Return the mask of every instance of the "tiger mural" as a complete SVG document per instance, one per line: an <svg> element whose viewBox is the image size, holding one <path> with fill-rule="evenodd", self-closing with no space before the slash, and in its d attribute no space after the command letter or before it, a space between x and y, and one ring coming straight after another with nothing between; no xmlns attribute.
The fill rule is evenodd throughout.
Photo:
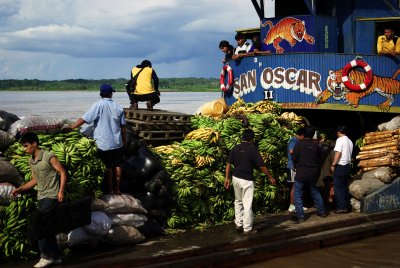
<svg viewBox="0 0 400 268"><path fill-rule="evenodd" d="M311 36L306 33L305 22L295 18L291 17L286 17L278 22L274 27L272 21L267 21L260 26L265 27L268 25L270 28L263 42L268 45L272 43L277 53L283 53L284 49L279 45L282 40L286 40L292 47L298 42L302 42L303 38L309 44L315 44L315 39Z"/></svg>
<svg viewBox="0 0 400 268"><path fill-rule="evenodd" d="M316 102L321 104L326 102L331 96L338 101L343 99L347 105L349 105L354 108L357 108L361 99L376 92L387 100L377 105L377 108L381 111L386 112L390 110L391 106L395 99L395 95L400 94L400 81L395 79L400 72L400 69L395 72L391 77L381 77L373 74L372 84L365 90L361 91L352 91L346 88L341 79L343 68L335 71L330 70L327 79L327 88L316 97ZM350 81L354 84L360 84L365 81L366 73L355 69L350 71L348 76Z"/></svg>

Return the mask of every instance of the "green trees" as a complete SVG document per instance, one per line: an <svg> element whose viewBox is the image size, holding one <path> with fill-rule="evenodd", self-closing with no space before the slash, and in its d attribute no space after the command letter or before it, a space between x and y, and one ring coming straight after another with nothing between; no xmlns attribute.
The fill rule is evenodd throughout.
<svg viewBox="0 0 400 268"><path fill-rule="evenodd" d="M103 79L99 80L77 79L58 80L50 81L33 79L15 80L14 79L0 80L0 91L62 91L76 90L79 91L97 91L100 85L106 83L111 84L118 91L125 91L125 84L128 80L124 78L119 78L117 79ZM163 91L219 91L219 83L218 79L212 78L161 78L159 84L159 88Z"/></svg>

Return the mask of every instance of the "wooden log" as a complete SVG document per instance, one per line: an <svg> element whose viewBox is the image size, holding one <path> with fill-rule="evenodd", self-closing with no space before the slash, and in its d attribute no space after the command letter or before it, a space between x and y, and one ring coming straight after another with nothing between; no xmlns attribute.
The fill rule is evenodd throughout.
<svg viewBox="0 0 400 268"><path fill-rule="evenodd" d="M396 131L398 130L385 130L387 131L382 131L370 132L365 134L365 137L375 136L388 135L393 135L393 133L397 133Z"/></svg>
<svg viewBox="0 0 400 268"><path fill-rule="evenodd" d="M362 151L359 152L359 155L361 155L373 153L378 153L383 152L388 153L399 154L400 151L398 150L396 146L391 146L393 147L389 147L374 149Z"/></svg>
<svg viewBox="0 0 400 268"><path fill-rule="evenodd" d="M397 141L391 141L389 142L376 143L372 144L363 146L359 149L362 151L374 149L393 146L398 146L399 144L399 142Z"/></svg>
<svg viewBox="0 0 400 268"><path fill-rule="evenodd" d="M374 143L383 142L399 140L399 135L391 135L387 136L386 135L382 136L379 136L365 137L365 142L364 144L366 145Z"/></svg>
<svg viewBox="0 0 400 268"><path fill-rule="evenodd" d="M389 153L382 151L384 152L380 152L365 154L363 154L356 156L356 159L362 160L369 159L385 157L389 157L393 159L395 158L395 154Z"/></svg>
<svg viewBox="0 0 400 268"><path fill-rule="evenodd" d="M366 168L361 168L361 171L364 173L369 171L374 170L380 167L364 167Z"/></svg>
<svg viewBox="0 0 400 268"><path fill-rule="evenodd" d="M372 166L376 167L387 166L392 166L392 161L393 159L389 157L384 157L380 158L377 158L365 160L360 161L358 165L360 167L367 167Z"/></svg>

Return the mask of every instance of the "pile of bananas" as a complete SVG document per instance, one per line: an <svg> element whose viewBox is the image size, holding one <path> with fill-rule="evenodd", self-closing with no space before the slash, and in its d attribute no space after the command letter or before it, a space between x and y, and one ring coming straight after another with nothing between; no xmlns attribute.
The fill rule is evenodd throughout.
<svg viewBox="0 0 400 268"><path fill-rule="evenodd" d="M68 133L58 133L49 135L43 134L38 134L40 147L45 150L52 151L67 171L67 183L65 191L66 202L79 199L85 196L93 196L98 197L102 195L101 188L105 167L103 163L97 156L97 147L94 140L86 138L79 131L73 131ZM24 259L37 254L25 236L28 224L28 219L30 214L36 203L36 194L25 193L9 204L4 204L0 205L0 258L17 258ZM30 156L25 154L24 150L19 142L14 142L8 149L5 154L7 160L11 162L24 177L25 182L29 181L32 176L29 164Z"/></svg>
<svg viewBox="0 0 400 268"><path fill-rule="evenodd" d="M207 128L202 128L194 130L186 135L185 139L190 140L197 140L212 143L217 143L218 139L219 141L220 136L219 132L218 132L213 129L209 127L205 127Z"/></svg>
<svg viewBox="0 0 400 268"><path fill-rule="evenodd" d="M32 241L27 238L26 234L28 230L28 220L30 213L35 206L34 199L29 193L28 195L24 195L14 200L6 206L0 206L0 259L5 258L18 258L27 260L37 255L36 248L36 243L32 244Z"/></svg>
<svg viewBox="0 0 400 268"><path fill-rule="evenodd" d="M101 160L97 157L97 148L94 140L86 138L78 131L73 131L68 133L57 133L49 135L45 134L38 134L39 141L41 149L52 151L64 167L68 173L68 178L66 190L66 201L70 201L78 199L88 195L96 197L101 196L100 186L103 180L105 167ZM16 142L9 147L6 152L6 156L12 164L14 164L21 174L23 174L26 182L31 179L31 173L29 165L29 160L30 156L25 154L20 143Z"/></svg>
<svg viewBox="0 0 400 268"><path fill-rule="evenodd" d="M283 112L280 117L281 119L286 120L293 123L301 124L304 120L304 118L295 114L294 112Z"/></svg>
<svg viewBox="0 0 400 268"><path fill-rule="evenodd" d="M256 182L254 205L254 211L257 215L278 211L284 207L287 196L287 189L285 185L286 178L287 142L300 125L294 123L291 129L280 126L279 119L281 109L278 104L266 101L259 102L254 104L248 103L238 100L222 118L215 118L199 115L193 116L191 120L193 131L188 134L182 142L176 142L172 144L152 148L161 161L171 180L171 190L174 202L171 208L167 222L168 226L172 228L184 228L191 227L202 228L234 219L233 190L227 192L224 186L226 161L230 151L237 144L241 143L241 136L245 125L253 129L256 135L256 144L269 169L278 182L276 186L270 185L266 177L258 171L254 171Z"/></svg>
<svg viewBox="0 0 400 268"><path fill-rule="evenodd" d="M260 101L256 103L246 103L241 99L239 98L229 109L227 113L223 116L225 117L229 117L237 115L243 115L251 113L269 113L278 114L282 111L280 105L274 102L266 101Z"/></svg>

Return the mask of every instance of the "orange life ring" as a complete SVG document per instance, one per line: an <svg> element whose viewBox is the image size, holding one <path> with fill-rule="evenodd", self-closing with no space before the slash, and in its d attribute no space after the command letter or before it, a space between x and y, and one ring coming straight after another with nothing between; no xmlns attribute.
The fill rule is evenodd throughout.
<svg viewBox="0 0 400 268"><path fill-rule="evenodd" d="M231 87L233 83L233 72L232 68L228 65L224 65L221 71L220 78L220 87L223 92L227 92ZM226 72L228 75L228 82L225 86L225 76Z"/></svg>
<svg viewBox="0 0 400 268"><path fill-rule="evenodd" d="M373 79L373 75L372 70L369 64L364 61L360 59L356 59L352 61L345 65L342 71L342 77L341 79L344 84L347 88L351 90L358 91L363 90L367 88L371 85ZM354 84L353 85L349 79L348 75L350 71L350 70L355 67L361 67L365 70L366 74L366 75L365 79L363 83L359 85Z"/></svg>

